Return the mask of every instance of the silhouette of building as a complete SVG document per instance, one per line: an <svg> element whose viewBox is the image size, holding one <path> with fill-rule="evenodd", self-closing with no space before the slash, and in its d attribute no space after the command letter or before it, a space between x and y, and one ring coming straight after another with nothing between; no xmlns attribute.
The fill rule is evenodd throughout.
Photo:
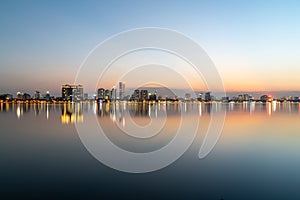
<svg viewBox="0 0 300 200"><path fill-rule="evenodd" d="M118 99L117 98L117 91L115 86L114 86L111 91L111 95L112 95L111 99L114 100Z"/></svg>
<svg viewBox="0 0 300 200"><path fill-rule="evenodd" d="M0 95L0 100L6 100L4 101L8 100L12 100L13 98L14 97L10 94L4 94Z"/></svg>
<svg viewBox="0 0 300 200"><path fill-rule="evenodd" d="M141 90L140 95L140 101L148 100L148 91L146 90Z"/></svg>
<svg viewBox="0 0 300 200"><path fill-rule="evenodd" d="M34 99L38 100L41 99L41 95L39 91L35 91L34 98Z"/></svg>
<svg viewBox="0 0 300 200"><path fill-rule="evenodd" d="M121 101L124 97L125 91L125 83L121 82L119 82L119 98Z"/></svg>
<svg viewBox="0 0 300 200"><path fill-rule="evenodd" d="M197 99L198 101L202 101L203 99L203 93L199 93Z"/></svg>
<svg viewBox="0 0 300 200"><path fill-rule="evenodd" d="M111 96L112 92L109 90L105 90L105 100L111 100L111 98L112 94Z"/></svg>
<svg viewBox="0 0 300 200"><path fill-rule="evenodd" d="M27 93L24 93L23 96L23 98L21 99L26 100L30 100L31 99L31 95Z"/></svg>
<svg viewBox="0 0 300 200"><path fill-rule="evenodd" d="M105 99L105 89L103 88L99 88L97 94L97 98L99 99L103 99L101 100Z"/></svg>
<svg viewBox="0 0 300 200"><path fill-rule="evenodd" d="M205 95L205 101L207 102L212 100L211 93L212 92L206 92Z"/></svg>
<svg viewBox="0 0 300 200"><path fill-rule="evenodd" d="M50 92L48 90L44 96L44 99L48 101L51 100Z"/></svg>
<svg viewBox="0 0 300 200"><path fill-rule="evenodd" d="M157 99L156 93L154 92L150 93L149 94L149 100L154 101L158 100Z"/></svg>
<svg viewBox="0 0 300 200"><path fill-rule="evenodd" d="M139 101L140 97L140 91L138 89L134 90L134 93L132 95L132 100L137 101Z"/></svg>

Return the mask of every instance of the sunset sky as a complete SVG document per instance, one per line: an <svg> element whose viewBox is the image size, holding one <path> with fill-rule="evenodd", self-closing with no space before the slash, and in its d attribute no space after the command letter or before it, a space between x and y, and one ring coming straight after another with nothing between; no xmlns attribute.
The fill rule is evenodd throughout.
<svg viewBox="0 0 300 200"><path fill-rule="evenodd" d="M300 91L300 1L182 1L101 1L28 1L2 0L0 8L0 93L15 93L19 91L25 91L32 92L36 90L44 91L49 90L54 94L60 94L60 85L74 82L76 73L82 61L95 46L107 38L122 31L134 28L147 27L160 27L179 31L196 41L207 53L214 62L220 73L227 91L260 91L287 90ZM131 87L135 84L133 80Z"/></svg>

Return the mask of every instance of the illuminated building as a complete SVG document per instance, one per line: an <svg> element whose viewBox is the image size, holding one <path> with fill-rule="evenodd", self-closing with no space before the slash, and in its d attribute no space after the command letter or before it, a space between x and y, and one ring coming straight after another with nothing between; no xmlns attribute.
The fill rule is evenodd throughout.
<svg viewBox="0 0 300 200"><path fill-rule="evenodd" d="M105 90L105 100L111 100L111 94L112 94L110 90Z"/></svg>
<svg viewBox="0 0 300 200"><path fill-rule="evenodd" d="M260 96L262 97L260 98L262 102L271 102L273 99L271 95L262 95L264 96Z"/></svg>
<svg viewBox="0 0 300 200"><path fill-rule="evenodd" d="M44 99L48 101L51 100L50 92L48 90L44 96Z"/></svg>
<svg viewBox="0 0 300 200"><path fill-rule="evenodd" d="M199 92L197 100L200 101L202 101L203 100L202 95L204 94L200 93Z"/></svg>
<svg viewBox="0 0 300 200"><path fill-rule="evenodd" d="M23 93L19 92L17 92L16 99L18 100L22 100L23 98Z"/></svg>
<svg viewBox="0 0 300 200"><path fill-rule="evenodd" d="M83 99L83 86L81 85L71 85L65 84L67 85L62 85L62 96L63 100L74 101L82 101Z"/></svg>

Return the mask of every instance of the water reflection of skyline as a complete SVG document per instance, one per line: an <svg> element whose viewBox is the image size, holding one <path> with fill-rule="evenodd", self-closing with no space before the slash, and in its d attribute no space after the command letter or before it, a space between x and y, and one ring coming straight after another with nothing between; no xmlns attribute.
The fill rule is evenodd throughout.
<svg viewBox="0 0 300 200"><path fill-rule="evenodd" d="M134 103L124 102L102 103L89 102L85 103L76 103L54 104L50 104L46 103L42 104L15 103L0 103L0 113L14 113L18 119L24 117L29 113L34 113L34 116L49 119L52 112L61 111L61 124L71 124L83 122L84 118L84 114L91 112L99 118L108 117L115 123L125 124L126 117L137 118L143 118L148 117L155 118L159 118L163 112L169 117L183 114L188 115L195 115L202 116L206 115L217 114L225 110L227 114L234 113L242 113L251 115L258 114L265 114L269 116L278 113L283 113L300 114L300 108L299 103L280 103L276 102L260 103L199 103L186 102L184 103Z"/></svg>

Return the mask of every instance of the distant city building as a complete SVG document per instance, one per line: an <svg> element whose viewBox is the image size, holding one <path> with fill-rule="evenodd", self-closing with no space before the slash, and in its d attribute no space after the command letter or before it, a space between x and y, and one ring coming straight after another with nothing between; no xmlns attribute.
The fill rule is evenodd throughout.
<svg viewBox="0 0 300 200"><path fill-rule="evenodd" d="M244 100L244 96L240 94L239 96L238 94L238 102L243 102Z"/></svg>
<svg viewBox="0 0 300 200"><path fill-rule="evenodd" d="M229 97L222 97L221 101L222 99L222 102L227 103L229 102Z"/></svg>
<svg viewBox="0 0 300 200"><path fill-rule="evenodd" d="M34 99L38 100L41 99L41 95L39 91L36 91L34 95Z"/></svg>
<svg viewBox="0 0 300 200"><path fill-rule="evenodd" d="M190 93L186 93L185 95L185 99L186 101L190 101L191 99L191 94Z"/></svg>
<svg viewBox="0 0 300 200"><path fill-rule="evenodd" d="M111 100L111 91L109 90L105 90L105 100Z"/></svg>
<svg viewBox="0 0 300 200"><path fill-rule="evenodd" d="M26 100L30 100L31 99L31 95L27 93L24 93L23 96L23 98L21 99Z"/></svg>
<svg viewBox="0 0 300 200"><path fill-rule="evenodd" d="M101 100L105 99L105 89L103 88L99 88L97 94L97 98L99 99L103 99Z"/></svg>
<svg viewBox="0 0 300 200"><path fill-rule="evenodd" d="M203 99L203 93L199 93L197 99L198 101L202 101Z"/></svg>
<svg viewBox="0 0 300 200"><path fill-rule="evenodd" d="M88 100L88 93L84 93L84 100Z"/></svg>
<svg viewBox="0 0 300 200"><path fill-rule="evenodd" d="M115 86L114 86L111 91L111 96L112 94L111 98L112 100L116 100L117 98L117 91Z"/></svg>
<svg viewBox="0 0 300 200"><path fill-rule="evenodd" d="M132 100L137 101L139 101L140 97L140 92L137 88L135 91L134 89L134 92L132 96Z"/></svg>
<svg viewBox="0 0 300 200"><path fill-rule="evenodd" d="M17 92L16 97L17 100L23 100L23 93L19 92Z"/></svg>
<svg viewBox="0 0 300 200"><path fill-rule="evenodd" d="M206 92L205 95L205 101L211 101L212 99L211 92Z"/></svg>
<svg viewBox="0 0 300 200"><path fill-rule="evenodd" d="M83 86L81 85L71 85L65 84L67 85L62 85L62 96L63 100L76 101L82 101L83 99Z"/></svg>
<svg viewBox="0 0 300 200"><path fill-rule="evenodd" d="M271 102L273 99L271 95L264 95L262 96L261 96L260 100L263 102Z"/></svg>
<svg viewBox="0 0 300 200"><path fill-rule="evenodd" d="M146 90L141 90L140 95L140 101L148 100L148 91Z"/></svg>
<svg viewBox="0 0 300 200"><path fill-rule="evenodd" d="M51 100L50 92L48 90L44 96L44 99L48 101Z"/></svg>
<svg viewBox="0 0 300 200"><path fill-rule="evenodd" d="M119 82L119 98L121 101L124 97L125 91L125 83L121 82Z"/></svg>
<svg viewBox="0 0 300 200"><path fill-rule="evenodd" d="M244 94L243 97L243 101L249 101L250 99L250 95L248 94Z"/></svg>
<svg viewBox="0 0 300 200"><path fill-rule="evenodd" d="M13 98L14 97L10 94L3 94L1 95L0 96L0 100L12 100Z"/></svg>
<svg viewBox="0 0 300 200"><path fill-rule="evenodd" d="M154 93L149 93L149 100L154 101L158 100L157 99L156 92L152 92Z"/></svg>

